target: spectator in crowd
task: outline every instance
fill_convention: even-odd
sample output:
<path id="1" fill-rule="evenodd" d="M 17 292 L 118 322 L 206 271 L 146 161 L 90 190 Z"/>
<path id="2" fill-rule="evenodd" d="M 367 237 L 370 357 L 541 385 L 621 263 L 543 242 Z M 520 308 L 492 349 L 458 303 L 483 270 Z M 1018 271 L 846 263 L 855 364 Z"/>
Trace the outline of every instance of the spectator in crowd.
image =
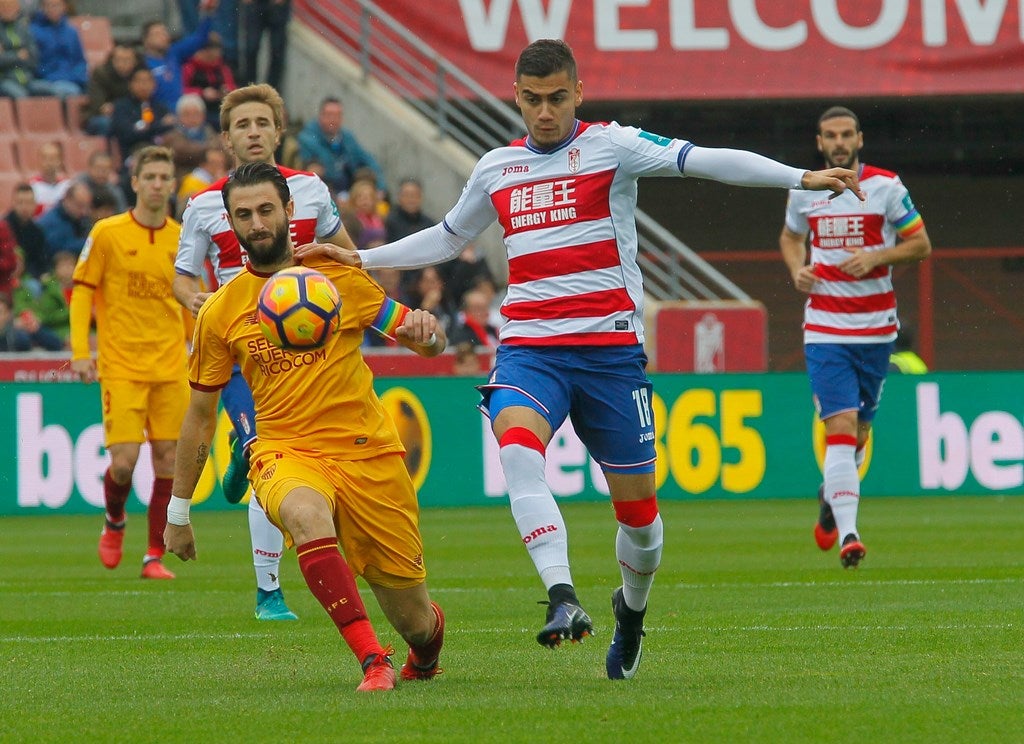
<path id="1" fill-rule="evenodd" d="M 204 46 L 198 51 L 184 64 L 182 73 L 184 92 L 200 95 L 205 104 L 207 121 L 217 132 L 220 128 L 219 115 L 221 101 L 227 93 L 238 88 L 231 69 L 224 61 L 220 39 L 211 35 Z"/>
<path id="2" fill-rule="evenodd" d="M 0 222 L 0 294 L 10 296 L 16 283 L 17 259 L 16 255 L 17 245 L 14 234 L 7 222 Z"/>
<path id="3" fill-rule="evenodd" d="M 29 333 L 22 328 L 15 318 L 12 307 L 12 298 L 8 295 L 0 292 L 0 352 L 22 352 L 31 350 L 32 342 Z"/>
<path id="4" fill-rule="evenodd" d="M 30 177 L 29 182 L 34 192 L 36 203 L 36 216 L 43 214 L 60 201 L 71 183 L 66 174 L 61 145 L 56 142 L 45 142 L 38 147 L 39 172 Z"/>
<path id="5" fill-rule="evenodd" d="M 436 317 L 443 328 L 447 329 L 451 328 L 454 314 L 453 307 L 447 303 L 444 281 L 436 266 L 429 266 L 409 273 L 412 277 L 406 295 L 407 299 L 413 303 L 410 307 L 417 307 L 427 310 Z"/>
<path id="6" fill-rule="evenodd" d="M 226 63 L 233 72 L 237 74 L 238 66 L 238 52 L 239 0 L 221 0 L 215 3 L 205 2 L 201 0 L 178 0 L 178 5 L 183 31 L 187 35 L 191 34 L 200 26 L 202 6 L 215 6 L 213 28 L 223 46 L 223 56 Z"/>
<path id="7" fill-rule="evenodd" d="M 20 301 L 17 288 L 14 295 L 14 311 L 18 313 L 22 302 L 30 302 L 29 308 L 39 321 L 42 327 L 60 341 L 59 349 L 67 348 L 70 312 L 69 305 L 73 282 L 72 278 L 77 259 L 74 254 L 63 251 L 54 255 L 54 269 L 36 285 L 36 293 L 31 298 L 23 297 Z M 22 282 L 27 286 L 33 286 L 26 282 Z"/>
<path id="8" fill-rule="evenodd" d="M 189 199 L 194 195 L 216 181 L 227 176 L 229 171 L 229 155 L 220 146 L 206 148 L 202 163 L 181 179 L 177 195 L 177 214 L 179 219 Z"/>
<path id="9" fill-rule="evenodd" d="M 475 244 L 469 243 L 455 260 L 437 266 L 446 285 L 448 304 L 453 307 L 459 307 L 466 292 L 482 278 L 488 279 L 493 282 L 493 275 L 483 257 L 478 255 Z"/>
<path id="10" fill-rule="evenodd" d="M 134 150 L 156 143 L 157 138 L 174 128 L 175 120 L 173 114 L 159 101 L 154 98 L 156 83 L 152 70 L 147 67 L 139 67 L 132 71 L 129 86 L 129 95 L 119 99 L 115 103 L 111 119 L 111 135 L 117 142 L 121 156 L 126 160 Z"/>
<path id="11" fill-rule="evenodd" d="M 90 224 L 95 222 L 120 213 L 117 207 L 117 203 L 110 190 L 104 189 L 93 193 L 91 205 Z"/>
<path id="12" fill-rule="evenodd" d="M 478 376 L 484 374 L 484 370 L 474 344 L 469 341 L 463 341 L 454 345 L 454 351 L 453 374 L 461 376 Z"/>
<path id="13" fill-rule="evenodd" d="M 114 205 L 114 213 L 120 213 L 127 210 L 127 200 L 118 180 L 111 155 L 103 150 L 98 149 L 90 153 L 85 171 L 74 179 L 89 186 L 95 196 L 102 193 L 108 193 Z"/>
<path id="14" fill-rule="evenodd" d="M 49 351 L 59 351 L 65 348 L 65 338 L 46 325 L 41 314 L 44 308 L 43 303 L 42 284 L 30 276 L 24 277 L 24 259 L 19 248 L 16 252 L 16 263 L 11 294 L 12 300 L 12 310 L 19 326 L 28 333 L 32 346 Z M 54 320 L 48 316 L 47 320 Z"/>
<path id="15" fill-rule="evenodd" d="M 194 32 L 172 44 L 171 36 L 166 24 L 161 21 L 150 21 L 143 26 L 142 33 L 143 56 L 146 66 L 152 70 L 156 84 L 154 98 L 171 111 L 183 93 L 182 69 L 185 62 L 206 44 L 212 29 L 213 19 L 208 9 L 202 11 L 202 19 Z"/>
<path id="16" fill-rule="evenodd" d="M 130 95 L 129 87 L 133 70 L 143 65 L 142 58 L 136 50 L 127 44 L 119 43 L 114 46 L 104 63 L 93 69 L 89 77 L 86 90 L 87 100 L 82 109 L 83 128 L 89 134 L 99 136 L 109 136 L 111 131 L 111 120 L 116 100 Z"/>
<path id="17" fill-rule="evenodd" d="M 41 0 L 40 8 L 31 21 L 31 31 L 35 39 L 39 54 L 37 69 L 37 81 L 48 88 L 47 94 L 63 98 L 84 93 L 88 82 L 88 69 L 82 44 L 77 29 L 68 21 L 66 0 Z"/>
<path id="18" fill-rule="evenodd" d="M 337 97 L 327 97 L 321 102 L 317 119 L 309 121 L 298 136 L 301 158 L 306 162 L 317 160 L 324 169 L 323 179 L 336 194 L 347 200 L 347 193 L 355 178 L 355 173 L 359 168 L 370 167 L 376 176 L 376 186 L 382 193 L 386 187 L 384 173 L 374 157 L 361 146 L 353 133 L 343 127 L 343 105 Z"/>
<path id="19" fill-rule="evenodd" d="M 38 61 L 38 50 L 27 19 L 22 10 L 20 0 L 0 0 L 0 95 L 12 98 L 20 98 L 32 95 L 44 95 L 48 93 L 46 86 L 36 79 L 36 72 Z"/>
<path id="20" fill-rule="evenodd" d="M 452 330 L 449 334 L 453 344 L 468 341 L 476 347 L 482 347 L 493 352 L 498 346 L 498 329 L 490 322 L 490 302 L 488 296 L 481 290 L 469 290 L 463 296 L 460 310 L 455 317 Z"/>
<path id="21" fill-rule="evenodd" d="M 163 135 L 162 144 L 173 151 L 176 174 L 176 178 L 180 179 L 202 163 L 207 149 L 217 146 L 220 141 L 217 133 L 208 122 L 205 102 L 198 94 L 186 93 L 179 98 L 175 108 L 176 122 L 173 128 Z"/>
<path id="22" fill-rule="evenodd" d="M 284 68 L 287 51 L 287 29 L 291 13 L 291 0 L 241 0 L 240 9 L 240 18 L 244 41 L 241 75 L 249 84 L 260 82 L 257 67 L 258 59 L 264 36 L 268 36 L 269 44 L 267 52 L 267 74 L 262 82 L 266 82 L 276 88 L 280 88 L 283 81 Z"/>
<path id="23" fill-rule="evenodd" d="M 381 217 L 378 210 L 378 195 L 375 183 L 371 180 L 359 179 L 353 183 L 349 193 L 348 207 L 360 222 L 359 238 L 354 240 L 358 248 L 366 248 L 384 243 L 386 236 L 384 221 Z"/>
<path id="24" fill-rule="evenodd" d="M 73 253 L 76 257 L 80 254 L 92 223 L 93 195 L 89 187 L 82 183 L 73 183 L 56 206 L 38 218 L 37 223 L 47 237 L 47 243 L 51 253 L 51 263 L 58 252 L 64 251 Z"/>
<path id="25" fill-rule="evenodd" d="M 240 10 L 241 24 L 245 37 L 243 77 L 250 83 L 257 83 L 257 61 L 264 34 L 269 36 L 268 63 L 267 75 L 265 81 L 279 90 L 283 81 L 284 67 L 287 50 L 287 28 L 291 13 L 291 0 L 242 0 Z"/>
<path id="26" fill-rule="evenodd" d="M 53 268 L 45 235 L 34 220 L 36 209 L 35 195 L 30 184 L 24 182 L 16 185 L 13 195 L 12 207 L 4 219 L 15 237 L 15 242 L 24 252 L 27 273 L 39 280 Z"/>
<path id="27" fill-rule="evenodd" d="M 437 222 L 423 214 L 422 209 L 423 196 L 421 183 L 417 179 L 410 177 L 406 177 L 400 182 L 397 193 L 396 203 L 389 212 L 385 221 L 386 233 L 386 242 L 390 243 L 431 226 Z"/>

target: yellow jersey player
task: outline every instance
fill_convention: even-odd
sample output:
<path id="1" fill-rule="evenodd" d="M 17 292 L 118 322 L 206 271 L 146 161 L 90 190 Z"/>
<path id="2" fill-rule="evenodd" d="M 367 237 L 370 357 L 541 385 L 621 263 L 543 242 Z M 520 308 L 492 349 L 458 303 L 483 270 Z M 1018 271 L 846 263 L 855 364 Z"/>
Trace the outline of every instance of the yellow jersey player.
<path id="1" fill-rule="evenodd" d="M 142 578 L 171 579 L 175 576 L 162 565 L 164 527 L 174 468 L 176 441 L 187 403 L 185 324 L 182 311 L 171 291 L 180 226 L 168 216 L 170 197 L 175 187 L 173 155 L 168 148 L 148 147 L 136 153 L 131 181 L 138 202 L 131 211 L 101 220 L 92 228 L 74 271 L 70 313 L 72 369 L 84 383 L 99 380 L 106 447 L 112 460 L 103 478 L 106 515 L 98 550 L 101 563 L 112 570 L 121 562 L 126 518 L 125 506 L 143 441 L 150 441 L 154 479 L 148 508 L 149 538 L 142 571 Z M 98 354 L 94 360 L 90 348 L 90 323 L 95 310 Z"/>
<path id="2" fill-rule="evenodd" d="M 401 458 L 404 450 L 393 423 L 372 388 L 372 374 L 359 353 L 364 330 L 370 327 L 427 358 L 441 353 L 447 343 L 444 332 L 430 312 L 409 309 L 387 297 L 382 288 L 361 271 L 316 257 L 305 264 L 324 273 L 336 286 L 342 299 L 341 327 L 322 348 L 290 353 L 269 344 L 256 321 L 257 298 L 269 275 L 295 263 L 288 225 L 294 209 L 287 179 L 272 164 L 255 162 L 240 166 L 222 187 L 230 225 L 250 258 L 244 269 L 205 302 L 198 315 L 189 369 L 191 400 L 182 428 L 165 538 L 168 550 L 185 561 L 197 555 L 189 517 L 190 501 L 206 460 L 215 426 L 219 392 L 228 384 L 236 363 L 250 388 L 255 402 L 257 429 L 249 474 L 258 502 L 296 550 L 300 570 L 310 590 L 330 616 L 364 670 L 360 691 L 392 690 L 396 676 L 389 657 L 393 650 L 380 645 L 353 578 L 360 574 L 371 587 L 386 617 L 411 648 L 401 675 L 407 680 L 430 679 L 439 672 L 438 659 L 443 640 L 444 615 L 427 593 L 415 490 Z"/>

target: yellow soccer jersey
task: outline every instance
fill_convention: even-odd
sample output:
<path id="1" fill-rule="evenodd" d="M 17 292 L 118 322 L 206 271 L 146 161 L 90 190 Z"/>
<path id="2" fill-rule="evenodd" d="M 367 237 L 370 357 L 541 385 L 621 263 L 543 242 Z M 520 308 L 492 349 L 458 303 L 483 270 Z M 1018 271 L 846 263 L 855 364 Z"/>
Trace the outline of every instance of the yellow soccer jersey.
<path id="1" fill-rule="evenodd" d="M 386 296 L 382 288 L 362 270 L 314 258 L 303 264 L 324 273 L 337 287 L 342 300 L 340 328 L 321 349 L 293 352 L 280 349 L 265 340 L 256 318 L 257 297 L 268 277 L 254 273 L 248 266 L 209 298 L 199 313 L 189 363 L 189 382 L 194 388 L 207 391 L 217 390 L 228 384 L 234 363 L 238 363 L 255 401 L 257 439 L 266 446 L 278 442 L 300 452 L 357 460 L 389 452 L 405 452 L 393 423 L 371 386 L 373 377 L 360 352 L 364 330 L 371 326 L 393 331 L 396 318 L 404 315 L 405 309 Z"/>
<path id="2" fill-rule="evenodd" d="M 186 370 L 187 357 L 185 329 L 181 307 L 173 295 L 174 264 L 181 226 L 169 217 L 162 227 L 154 229 L 142 225 L 128 212 L 98 221 L 90 232 L 74 272 L 74 283 L 92 288 L 97 330 L 97 369 L 100 378 L 138 380 L 160 382 L 180 379 Z M 72 338 L 72 348 L 88 348 L 87 340 Z"/>

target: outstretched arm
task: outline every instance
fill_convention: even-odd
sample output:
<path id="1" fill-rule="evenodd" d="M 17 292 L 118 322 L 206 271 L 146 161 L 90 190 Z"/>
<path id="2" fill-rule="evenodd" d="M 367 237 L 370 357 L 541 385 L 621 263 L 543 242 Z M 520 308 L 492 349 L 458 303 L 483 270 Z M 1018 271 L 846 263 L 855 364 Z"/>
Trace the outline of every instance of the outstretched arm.
<path id="1" fill-rule="evenodd" d="M 856 172 L 842 168 L 833 168 L 821 171 L 808 171 L 792 167 L 752 152 L 726 148 L 709 148 L 693 146 L 683 156 L 682 173 L 687 176 L 711 179 L 730 184 L 744 186 L 815 190 L 827 190 L 837 194 L 851 188 L 863 201 Z"/>
<path id="2" fill-rule="evenodd" d="M 457 256 L 471 240 L 454 235 L 446 229 L 443 222 L 389 244 L 366 250 L 357 250 L 320 243 L 313 243 L 296 247 L 294 255 L 299 260 L 309 256 L 325 255 L 342 264 L 366 269 L 377 268 L 395 268 L 404 269 L 419 268 L 444 262 Z"/>

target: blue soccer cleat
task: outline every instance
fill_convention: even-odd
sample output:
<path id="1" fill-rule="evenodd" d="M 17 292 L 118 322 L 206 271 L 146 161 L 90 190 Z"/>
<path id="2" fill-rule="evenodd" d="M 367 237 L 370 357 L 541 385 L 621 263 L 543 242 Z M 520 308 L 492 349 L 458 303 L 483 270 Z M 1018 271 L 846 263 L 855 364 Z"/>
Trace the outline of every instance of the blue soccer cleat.
<path id="1" fill-rule="evenodd" d="M 612 607 L 616 622 L 613 638 L 606 657 L 606 670 L 608 678 L 614 680 L 633 678 L 639 667 L 642 654 L 642 641 L 644 636 L 643 623 L 646 610 L 636 611 L 629 608 L 624 601 L 621 588 L 616 588 L 612 595 Z"/>
<path id="2" fill-rule="evenodd" d="M 297 615 L 290 610 L 285 603 L 282 592 L 279 588 L 272 591 L 257 590 L 257 602 L 255 612 L 255 619 L 260 620 L 272 621 L 285 620 L 298 620 Z"/>
<path id="3" fill-rule="evenodd" d="M 595 635 L 591 619 L 580 606 L 571 602 L 561 602 L 554 605 L 549 605 L 546 617 L 547 623 L 537 635 L 537 642 L 550 648 L 554 648 L 560 645 L 563 640 L 569 640 L 574 643 L 579 642 L 585 637 Z"/>

